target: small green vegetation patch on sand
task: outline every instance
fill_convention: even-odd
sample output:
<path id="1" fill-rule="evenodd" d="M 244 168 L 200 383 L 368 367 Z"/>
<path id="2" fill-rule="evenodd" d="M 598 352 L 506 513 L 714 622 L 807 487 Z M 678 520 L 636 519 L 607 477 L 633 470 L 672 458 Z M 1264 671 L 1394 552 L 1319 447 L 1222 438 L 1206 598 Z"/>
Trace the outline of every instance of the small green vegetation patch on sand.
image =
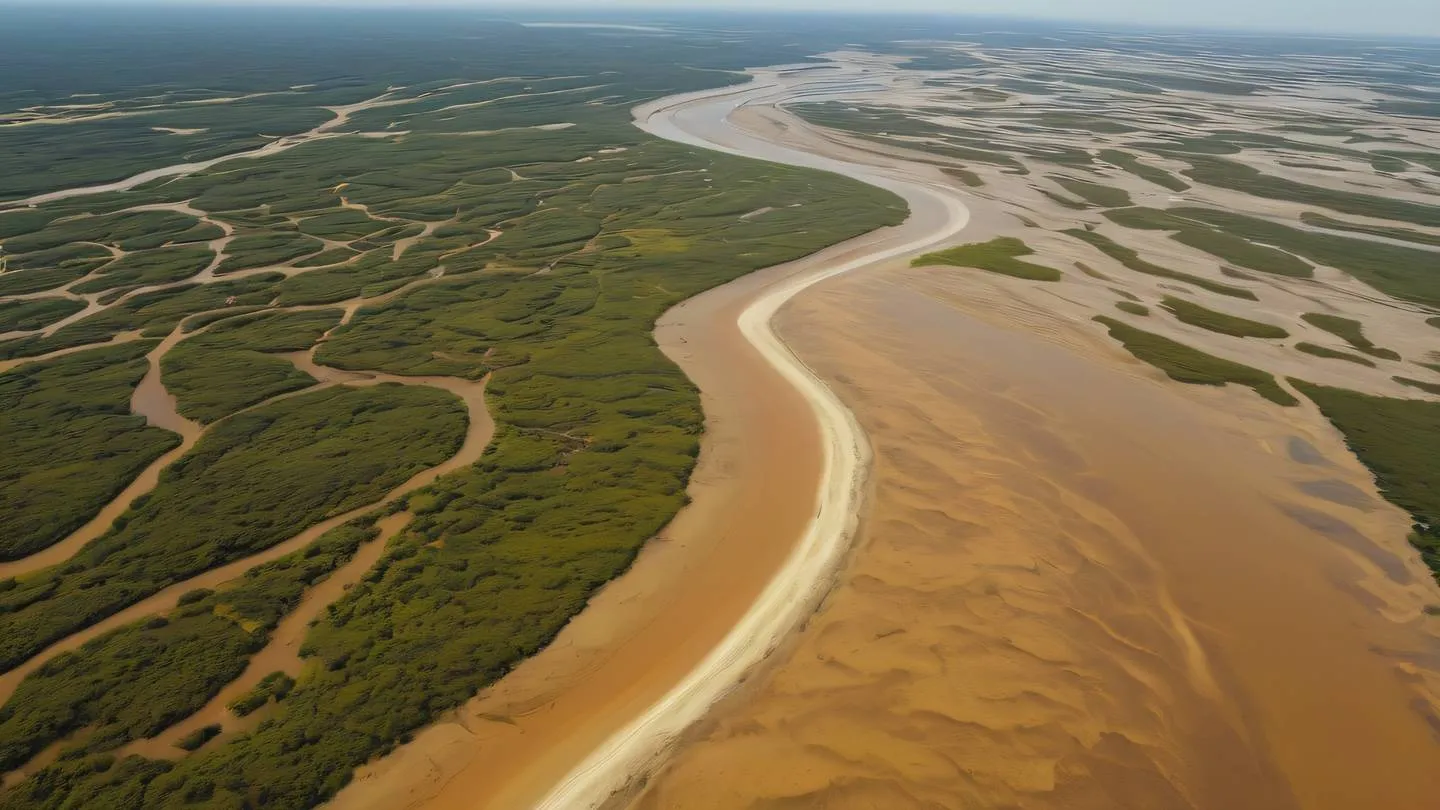
<path id="1" fill-rule="evenodd" d="M 1290 380 L 1296 388 L 1313 401 L 1344 436 L 1349 447 L 1374 474 L 1381 494 L 1388 500 L 1411 514 L 1416 523 L 1412 540 L 1433 572 L 1440 578 L 1440 402 L 1372 396 L 1354 391 L 1317 385 L 1297 380 Z"/>
<path id="2" fill-rule="evenodd" d="M 216 269 L 217 274 L 224 274 L 250 268 L 284 264 L 299 258 L 322 252 L 326 247 L 320 240 L 304 234 L 283 231 L 239 236 L 229 242 L 225 249 L 226 257 Z"/>
<path id="3" fill-rule="evenodd" d="M 1120 342 L 1136 358 L 1159 369 L 1172 379 L 1183 383 L 1221 386 L 1232 383 L 1250 387 L 1267 400 L 1283 406 L 1297 405 L 1298 401 L 1280 386 L 1271 374 L 1251 367 L 1213 356 L 1165 337 L 1141 330 L 1107 316 L 1097 316 L 1093 319 L 1107 327 L 1111 336 Z"/>
<path id="4" fill-rule="evenodd" d="M 28 577 L 0 593 L 0 667 L 14 667 L 59 638 L 90 625 L 163 588 L 220 565 L 266 549 L 327 518 L 376 500 L 411 476 L 452 456 L 463 439 L 467 412 L 455 396 L 431 388 L 391 384 L 362 389 L 336 387 L 294 397 L 240 414 L 217 425 L 184 457 L 167 470 L 151 496 L 120 517 L 109 532 L 86 546 L 69 562 Z"/>
<path id="5" fill-rule="evenodd" d="M 1309 185 L 1266 174 L 1248 165 L 1213 157 L 1189 156 L 1192 167 L 1183 173 L 1200 183 L 1235 190 L 1265 198 L 1320 206 L 1348 214 L 1401 221 L 1428 227 L 1440 227 L 1440 207 L 1396 199 Z"/>
<path id="6" fill-rule="evenodd" d="M 1187 283 L 1208 291 L 1233 297 L 1251 300 L 1258 300 L 1252 291 L 1246 289 L 1224 284 L 1159 266 L 1142 259 L 1136 251 L 1096 232 L 1083 229 L 1069 229 L 1063 233 L 1088 243 L 1133 271 Z"/>
<path id="7" fill-rule="evenodd" d="M 1409 387 L 1434 395 L 1440 395 L 1440 384 L 1399 376 L 1395 376 L 1391 378 L 1396 382 Z"/>
<path id="8" fill-rule="evenodd" d="M 1167 295 L 1162 301 L 1161 306 L 1171 313 L 1181 322 L 1219 333 L 1237 337 L 1248 338 L 1282 339 L 1290 336 L 1286 330 L 1278 326 L 1212 310 L 1187 300 Z"/>
<path id="9" fill-rule="evenodd" d="M 1440 306 L 1440 275 L 1435 272 L 1437 255 L 1435 251 L 1297 228 L 1237 213 L 1204 208 L 1181 207 L 1163 212 L 1173 216 L 1201 222 L 1261 244 L 1271 245 L 1319 264 L 1332 266 L 1383 292 L 1402 299 L 1431 306 Z"/>
<path id="10" fill-rule="evenodd" d="M 1314 269 L 1305 262 L 1287 253 L 1173 214 L 1165 210 L 1135 207 L 1105 212 L 1105 216 L 1118 224 L 1137 229 L 1174 231 L 1170 237 L 1176 241 L 1224 260 L 1257 271 L 1299 278 L 1310 278 Z"/>
<path id="11" fill-rule="evenodd" d="M 1302 342 L 1295 345 L 1296 350 L 1314 356 L 1329 359 L 1341 360 L 1374 368 L 1376 363 L 1364 357 L 1308 342 Z"/>
<path id="12" fill-rule="evenodd" d="M 1061 280 L 1063 274 L 1057 269 L 1024 261 L 1017 257 L 1033 255 L 1034 251 L 1021 240 L 1011 237 L 1001 237 L 988 242 L 964 245 L 922 255 L 911 262 L 916 267 L 943 265 L 976 268 L 1027 280 L 1055 282 Z"/>
<path id="13" fill-rule="evenodd" d="M 252 318 L 239 318 L 217 324 L 204 333 L 181 342 L 168 352 L 162 361 L 165 386 L 177 399 L 178 411 L 188 418 L 204 423 L 209 423 L 275 396 L 313 385 L 315 380 L 275 353 L 302 351 L 311 348 L 326 330 L 338 324 L 343 313 L 336 309 L 303 312 L 265 314 Z"/>
<path id="14" fill-rule="evenodd" d="M 1103 149 L 1098 152 L 1099 159 L 1119 167 L 1139 177 L 1155 184 L 1176 192 L 1188 190 L 1191 186 L 1166 170 L 1146 164 L 1133 154 L 1119 150 Z"/>
<path id="15" fill-rule="evenodd" d="M 1349 222 L 1314 212 L 1305 212 L 1300 215 L 1301 222 L 1308 225 L 1334 230 L 1351 232 L 1416 243 L 1440 248 L 1440 236 L 1409 229 Z"/>
<path id="16" fill-rule="evenodd" d="M 1050 179 L 1071 193 L 1098 207 L 1107 208 L 1129 207 L 1133 205 L 1130 195 L 1122 189 L 1107 186 L 1090 181 L 1051 175 Z"/>
<path id="17" fill-rule="evenodd" d="M 1321 313 L 1306 313 L 1301 316 L 1305 322 L 1339 337 L 1361 352 L 1385 360 L 1401 360 L 1400 355 L 1394 351 L 1376 346 L 1363 334 L 1363 325 L 1358 321 L 1340 316 Z"/>
<path id="18" fill-rule="evenodd" d="M 73 651 L 60 654 L 25 678 L 0 711 L 0 767 L 8 770 L 24 762 L 50 744 L 86 727 L 95 729 L 79 744 L 88 752 L 103 752 L 140 738 L 153 736 L 194 713 L 243 672 L 250 657 L 267 643 L 271 632 L 299 603 L 306 590 L 333 573 L 378 533 L 370 521 L 360 520 L 332 529 L 306 548 L 257 567 L 219 589 L 193 591 L 181 597 L 180 605 L 166 617 L 152 616 L 101 635 Z M 268 688 L 257 706 L 280 694 L 283 685 L 272 677 L 261 683 Z"/>
<path id="19" fill-rule="evenodd" d="M 1150 311 L 1148 307 L 1142 304 L 1132 301 L 1120 301 L 1115 304 L 1116 308 L 1125 313 L 1137 316 L 1148 316 Z"/>
<path id="20" fill-rule="evenodd" d="M 966 186 L 972 188 L 976 188 L 983 187 L 985 184 L 982 178 L 973 171 L 966 169 L 955 167 L 943 167 L 942 170 L 945 174 L 959 180 Z"/>
<path id="21" fill-rule="evenodd" d="M 5 450 L 0 455 L 0 520 L 0 559 L 15 560 L 51 546 L 90 519 L 150 463 L 180 443 L 179 437 L 169 431 L 147 426 L 145 418 L 130 412 L 130 398 L 149 367 L 144 355 L 156 344 L 151 341 L 139 341 L 27 364 L 0 375 L 0 435 L 5 436 Z"/>
<path id="22" fill-rule="evenodd" d="M 80 300 L 64 298 L 39 298 L 32 299 L 0 302 L 0 332 L 39 330 L 85 309 L 86 303 Z"/>

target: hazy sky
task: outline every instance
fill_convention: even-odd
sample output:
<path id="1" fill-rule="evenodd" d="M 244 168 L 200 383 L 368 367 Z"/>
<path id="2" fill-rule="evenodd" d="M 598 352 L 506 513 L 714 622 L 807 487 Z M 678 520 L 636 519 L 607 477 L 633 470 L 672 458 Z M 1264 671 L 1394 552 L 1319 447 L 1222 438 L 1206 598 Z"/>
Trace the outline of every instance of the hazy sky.
<path id="1" fill-rule="evenodd" d="M 1080 3 L 1073 0 L 711 0 L 704 2 L 649 0 L 602 0 L 546 2 L 542 0 L 533 7 L 573 6 L 588 11 L 643 7 L 670 9 L 707 6 L 773 10 L 777 9 L 930 11 L 1074 20 L 1117 21 L 1134 24 L 1195 25 L 1211 27 L 1346 33 L 1388 33 L 1440 37 L 1440 0 L 1086 0 Z M 526 4 L 486 2 L 479 0 L 261 0 L 270 4 L 301 5 L 431 5 L 451 7 L 521 6 Z M 207 4 L 254 5 L 233 0 L 167 0 L 173 3 L 191 5 Z M 98 0 L 112 6 L 127 0 Z"/>

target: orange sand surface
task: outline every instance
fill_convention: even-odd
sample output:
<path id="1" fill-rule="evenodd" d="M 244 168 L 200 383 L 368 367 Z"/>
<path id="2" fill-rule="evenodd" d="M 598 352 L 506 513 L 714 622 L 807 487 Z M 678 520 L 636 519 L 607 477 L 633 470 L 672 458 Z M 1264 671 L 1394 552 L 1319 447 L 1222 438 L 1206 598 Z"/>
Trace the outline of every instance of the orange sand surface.
<path id="1" fill-rule="evenodd" d="M 718 708 L 632 806 L 639 808 L 945 808 L 1427 810 L 1440 797 L 1440 643 L 1422 609 L 1440 595 L 1404 539 L 1409 520 L 1377 497 L 1370 477 L 1313 408 L 1280 410 L 1245 390 L 1179 386 L 1123 355 L 1087 318 L 1059 315 L 1015 300 L 1025 285 L 963 271 L 894 269 L 834 279 L 798 298 L 781 316 L 781 335 L 854 409 L 876 449 L 875 494 L 856 556 L 820 613 L 763 674 Z"/>

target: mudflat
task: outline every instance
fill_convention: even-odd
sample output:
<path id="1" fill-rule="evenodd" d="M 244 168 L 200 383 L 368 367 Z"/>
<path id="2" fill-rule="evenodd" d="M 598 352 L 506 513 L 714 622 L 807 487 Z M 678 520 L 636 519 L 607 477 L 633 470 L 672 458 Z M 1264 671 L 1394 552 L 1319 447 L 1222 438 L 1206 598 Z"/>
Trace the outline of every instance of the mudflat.
<path id="1" fill-rule="evenodd" d="M 832 280 L 798 298 L 781 315 L 781 335 L 851 405 L 876 449 L 875 497 L 856 555 L 826 605 L 771 668 L 715 711 L 633 806 L 640 808 L 922 807 L 1343 809 L 1432 807 L 1440 785 L 1440 737 L 1435 720 L 1440 646 L 1421 612 L 1433 592 L 1428 573 L 1404 544 L 1408 519 L 1377 496 L 1371 478 L 1314 409 L 1274 409 L 1246 390 L 1174 386 L 1104 342 L 1086 322 L 1022 302 L 1023 284 L 939 268 L 893 269 Z"/>

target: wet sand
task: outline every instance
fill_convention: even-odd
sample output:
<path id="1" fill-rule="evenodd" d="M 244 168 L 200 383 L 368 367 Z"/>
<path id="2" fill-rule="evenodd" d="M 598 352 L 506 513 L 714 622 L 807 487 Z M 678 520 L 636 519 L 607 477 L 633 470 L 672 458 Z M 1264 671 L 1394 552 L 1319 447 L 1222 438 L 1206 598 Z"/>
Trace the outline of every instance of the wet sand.
<path id="1" fill-rule="evenodd" d="M 860 549 L 832 597 L 773 668 L 720 708 L 633 806 L 637 808 L 1168 808 L 1352 810 L 1360 807 L 1431 809 L 1440 786 L 1437 625 L 1420 612 L 1439 595 L 1404 539 L 1408 518 L 1379 499 L 1368 475 L 1314 410 L 1281 411 L 1246 391 L 1177 386 L 1119 352 L 1089 323 L 1014 305 L 1022 287 L 960 271 L 896 269 L 831 281 L 782 312 L 781 334 L 851 405 L 876 447 L 876 494 Z"/>

